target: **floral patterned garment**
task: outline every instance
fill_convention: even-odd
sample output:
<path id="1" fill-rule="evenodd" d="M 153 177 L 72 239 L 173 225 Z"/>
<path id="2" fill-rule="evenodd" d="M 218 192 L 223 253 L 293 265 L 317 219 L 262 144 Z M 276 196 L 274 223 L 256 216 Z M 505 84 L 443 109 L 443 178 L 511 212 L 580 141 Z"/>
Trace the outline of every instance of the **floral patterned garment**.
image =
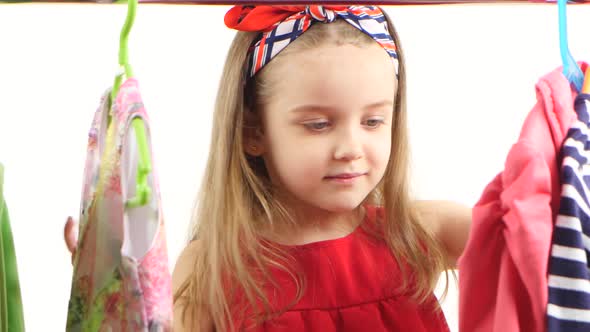
<path id="1" fill-rule="evenodd" d="M 130 331 L 171 331 L 172 309 L 171 280 L 168 262 L 164 227 L 158 185 L 153 167 L 148 179 L 152 192 L 151 200 L 147 205 L 136 208 L 125 208 L 125 202 L 135 195 L 137 156 L 134 131 L 131 121 L 137 117 L 143 118 L 149 143 L 149 122 L 135 79 L 128 79 L 121 87 L 114 105 L 110 108 L 110 91 L 104 93 L 90 130 L 82 196 L 78 246 L 74 258 L 74 272 L 68 311 L 66 331 Z M 109 124 L 109 109 L 112 116 Z"/>

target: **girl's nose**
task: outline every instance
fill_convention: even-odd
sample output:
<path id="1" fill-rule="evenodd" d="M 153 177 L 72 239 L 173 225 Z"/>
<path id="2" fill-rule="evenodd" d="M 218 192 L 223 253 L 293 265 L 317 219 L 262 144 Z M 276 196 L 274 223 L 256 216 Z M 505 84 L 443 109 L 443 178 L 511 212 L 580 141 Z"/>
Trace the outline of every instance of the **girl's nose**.
<path id="1" fill-rule="evenodd" d="M 336 138 L 336 146 L 334 154 L 334 159 L 341 160 L 347 160 L 345 161 L 356 160 L 362 158 L 362 147 L 361 140 L 358 133 L 353 129 L 348 129 Z"/>

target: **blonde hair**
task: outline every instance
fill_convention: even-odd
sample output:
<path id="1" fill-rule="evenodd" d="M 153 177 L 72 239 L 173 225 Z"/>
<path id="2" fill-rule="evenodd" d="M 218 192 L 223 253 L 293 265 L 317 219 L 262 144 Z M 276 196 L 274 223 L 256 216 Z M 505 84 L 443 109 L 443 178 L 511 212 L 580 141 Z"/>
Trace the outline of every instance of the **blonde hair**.
<path id="1" fill-rule="evenodd" d="M 258 34 L 254 32 L 237 32 L 226 60 L 216 101 L 210 151 L 197 205 L 194 211 L 192 239 L 200 242 L 194 265 L 194 272 L 176 293 L 173 298 L 184 306 L 183 315 L 189 314 L 197 322 L 201 313 L 209 315 L 217 331 L 234 330 L 234 317 L 244 315 L 243 304 L 252 310 L 254 321 L 266 320 L 277 314 L 263 289 L 268 283 L 278 287 L 267 271 L 270 266 L 289 272 L 299 291 L 291 303 L 296 304 L 304 292 L 305 280 L 293 267 L 294 260 L 285 252 L 261 238 L 259 231 L 260 222 L 272 223 L 276 216 L 288 217 L 287 209 L 275 199 L 260 158 L 248 157 L 244 150 L 244 138 L 248 125 L 247 112 L 256 112 L 257 105 L 267 96 L 272 85 L 265 81 L 268 72 L 272 72 L 272 66 L 290 54 L 329 43 L 352 43 L 358 45 L 376 43 L 372 39 L 347 23 L 338 21 L 328 24 L 317 23 L 273 59 L 248 85 L 244 85 L 244 70 L 247 58 L 246 51 Z M 399 76 L 395 99 L 391 154 L 384 178 L 366 200 L 368 203 L 383 206 L 386 218 L 380 221 L 381 232 L 374 233 L 387 243 L 407 280 L 413 280 L 414 287 L 407 289 L 419 303 L 425 302 L 433 290 L 441 272 L 445 270 L 446 263 L 442 248 L 420 223 L 417 215 L 411 207 L 409 195 L 408 174 L 409 147 L 406 120 L 404 59 L 399 39 L 390 19 L 386 14 L 389 30 L 397 44 L 399 60 Z M 406 283 L 399 288 L 406 290 L 410 283 Z"/>

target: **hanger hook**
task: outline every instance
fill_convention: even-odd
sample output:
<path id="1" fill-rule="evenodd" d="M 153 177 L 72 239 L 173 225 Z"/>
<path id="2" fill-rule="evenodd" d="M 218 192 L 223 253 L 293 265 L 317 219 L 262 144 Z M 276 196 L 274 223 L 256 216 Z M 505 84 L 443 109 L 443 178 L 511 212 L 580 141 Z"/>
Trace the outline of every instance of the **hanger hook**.
<path id="1" fill-rule="evenodd" d="M 128 52 L 128 38 L 135 19 L 138 0 L 128 0 L 128 7 L 127 16 L 123 27 L 121 31 L 120 39 L 119 60 L 119 64 L 123 66 L 125 70 L 125 73 L 128 78 L 133 76 L 132 69 L 129 63 Z"/>
<path id="2" fill-rule="evenodd" d="M 559 28 L 560 51 L 563 67 L 563 74 L 578 92 L 581 90 L 584 80 L 584 75 L 570 52 L 568 44 L 567 27 L 567 15 L 566 8 L 567 0 L 558 0 Z"/>
<path id="3" fill-rule="evenodd" d="M 128 7 L 126 19 L 120 34 L 119 55 L 119 64 L 122 68 L 123 72 L 117 74 L 114 81 L 113 88 L 111 92 L 111 99 L 113 103 L 115 99 L 123 80 L 123 75 L 127 78 L 133 77 L 133 71 L 131 66 L 129 62 L 128 51 L 128 38 L 135 19 L 138 0 L 127 0 L 127 7 Z"/>

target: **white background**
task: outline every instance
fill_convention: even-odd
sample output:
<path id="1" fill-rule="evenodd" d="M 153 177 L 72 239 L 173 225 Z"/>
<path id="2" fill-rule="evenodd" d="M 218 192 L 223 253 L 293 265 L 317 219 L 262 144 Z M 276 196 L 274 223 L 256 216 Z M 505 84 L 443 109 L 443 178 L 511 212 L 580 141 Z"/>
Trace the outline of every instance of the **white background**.
<path id="1" fill-rule="evenodd" d="M 123 5 L 85 5 L 22 4 L 0 6 L 0 160 L 6 167 L 5 194 L 11 215 L 28 331 L 61 331 L 65 325 L 72 269 L 62 236 L 65 217 L 78 213 L 87 132 L 101 93 L 112 83 L 117 67 L 118 36 L 127 10 Z M 416 198 L 453 200 L 470 205 L 475 203 L 485 186 L 501 168 L 508 149 L 516 139 L 525 116 L 535 102 L 534 85 L 539 77 L 560 65 L 556 5 L 487 5 L 387 7 L 400 34 L 407 58 L 410 126 L 413 155 L 413 184 Z M 172 6 L 140 5 L 130 40 L 130 55 L 152 122 L 153 141 L 166 218 L 170 259 L 173 263 L 186 242 L 188 222 L 208 152 L 212 108 L 224 58 L 234 33 L 223 25 L 223 15 L 229 7 Z M 590 60 L 590 6 L 570 6 L 568 15 L 570 48 L 577 60 Z M 450 324 L 456 332 L 457 296 L 454 289 L 443 306 Z"/>

